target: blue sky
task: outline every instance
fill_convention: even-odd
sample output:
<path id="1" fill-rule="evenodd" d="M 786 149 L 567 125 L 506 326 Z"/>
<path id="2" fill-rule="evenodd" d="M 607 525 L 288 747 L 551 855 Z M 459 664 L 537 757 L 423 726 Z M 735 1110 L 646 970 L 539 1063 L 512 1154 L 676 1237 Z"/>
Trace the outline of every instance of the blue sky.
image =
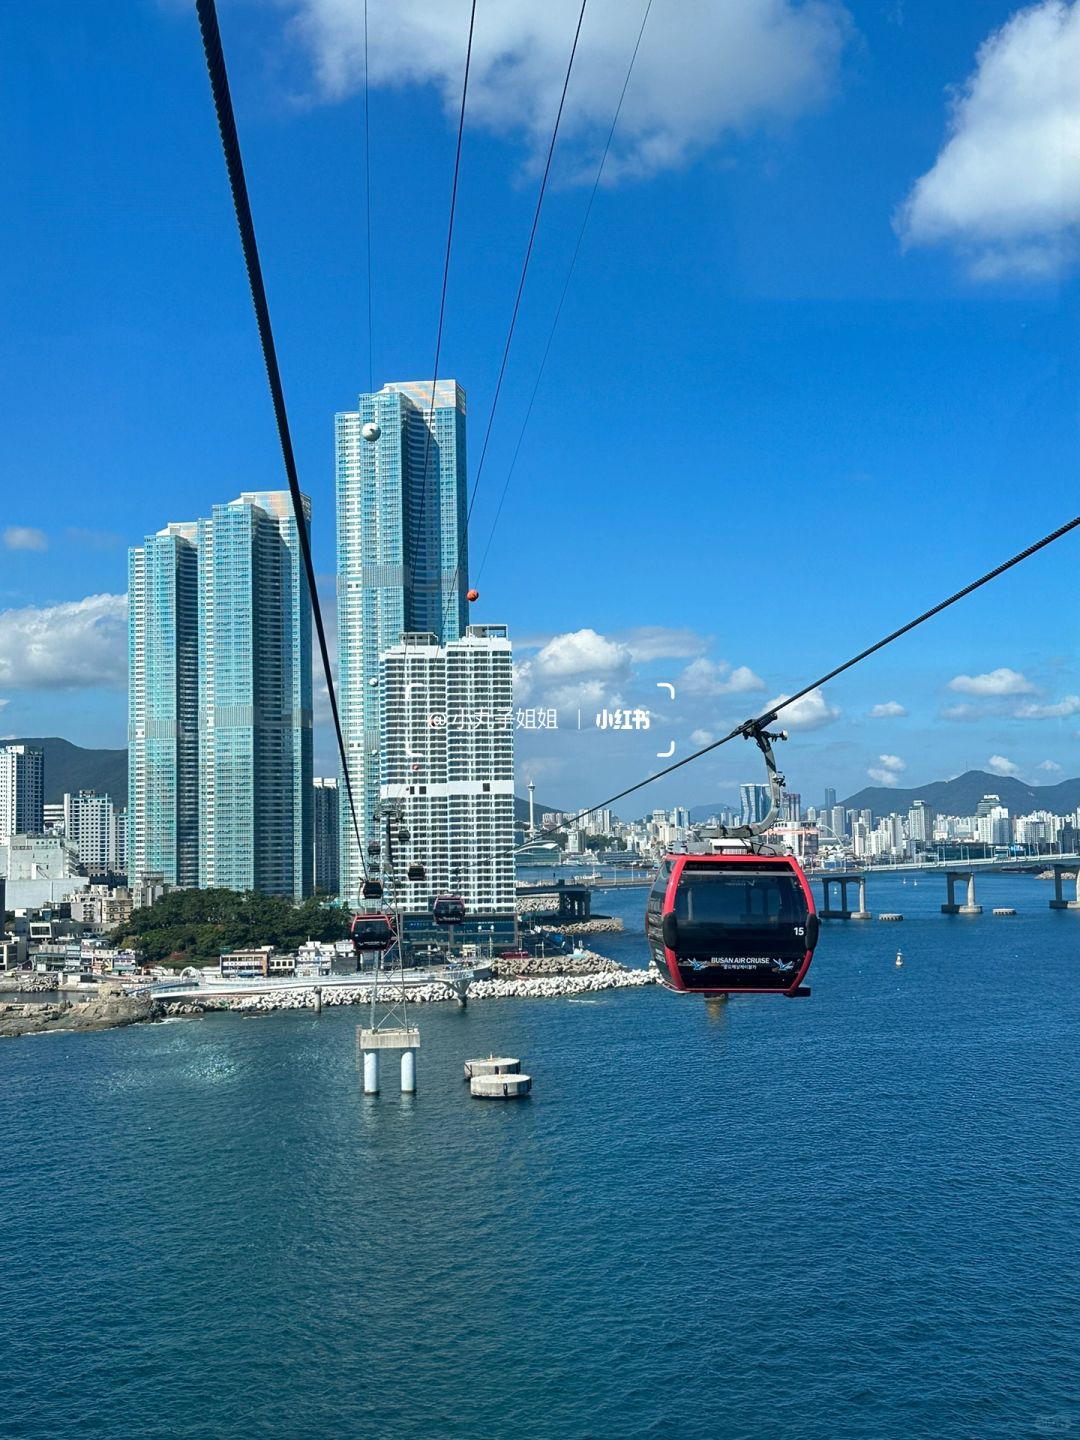
<path id="1" fill-rule="evenodd" d="M 673 740 L 678 755 L 806 682 L 1073 514 L 1077 454 L 1080 15 L 1075 5 L 812 3 L 655 0 L 619 127 L 488 562 L 477 575 L 644 4 L 589 0 L 567 116 L 471 530 L 478 620 L 507 621 L 518 645 L 521 708 L 559 710 L 559 730 L 519 731 L 520 768 L 548 804 L 584 806 L 647 772 Z M 0 557 L 0 724 L 6 734 L 59 734 L 85 745 L 125 743 L 124 553 L 146 533 L 241 492 L 284 483 L 192 7 L 168 0 L 112 5 L 40 0 L 0 16 L 6 110 L 0 335 L 5 475 Z M 222 25 L 303 486 L 313 496 L 316 565 L 333 571 L 333 415 L 368 385 L 359 0 L 221 0 Z M 919 784 L 979 766 L 1045 783 L 1080 772 L 1076 585 L 1080 540 L 1072 537 L 828 688 L 794 723 L 783 764 L 807 802 L 873 782 Z M 577 6 L 481 0 L 441 371 L 467 387 L 474 473 Z M 425 377 L 431 368 L 467 7 L 463 0 L 370 0 L 374 381 Z M 635 808 L 729 800 L 758 766 L 733 745 L 641 795 Z M 651 710 L 650 731 L 597 730 L 595 714 L 619 706 Z M 320 732 L 319 768 L 332 769 L 332 750 Z"/>

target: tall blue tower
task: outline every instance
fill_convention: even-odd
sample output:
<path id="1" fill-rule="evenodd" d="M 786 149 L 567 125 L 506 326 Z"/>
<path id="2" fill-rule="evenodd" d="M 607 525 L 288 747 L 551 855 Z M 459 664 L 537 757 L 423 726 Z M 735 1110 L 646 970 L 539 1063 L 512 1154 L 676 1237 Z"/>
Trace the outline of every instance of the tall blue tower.
<path id="1" fill-rule="evenodd" d="M 466 627 L 468 568 L 465 524 L 467 509 L 465 392 L 455 380 L 440 380 L 432 390 L 432 381 L 395 382 L 359 398 L 357 409 L 336 416 L 339 684 L 342 723 L 362 840 L 367 842 L 380 787 L 378 658 L 407 632 L 430 633 L 443 643 L 461 638 Z M 345 794 L 341 798 L 341 893 L 346 902 L 356 901 L 363 872 Z M 363 428 L 377 425 L 378 439 L 364 439 Z"/>

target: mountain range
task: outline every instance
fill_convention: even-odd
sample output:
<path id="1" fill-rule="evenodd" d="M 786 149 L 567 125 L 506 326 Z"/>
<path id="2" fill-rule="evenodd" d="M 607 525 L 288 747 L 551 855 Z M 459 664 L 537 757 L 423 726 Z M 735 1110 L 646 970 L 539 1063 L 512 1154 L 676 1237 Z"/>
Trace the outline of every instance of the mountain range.
<path id="1" fill-rule="evenodd" d="M 937 814 L 972 815 L 984 795 L 996 794 L 1012 816 L 1042 810 L 1061 815 L 1072 813 L 1080 804 L 1080 778 L 1068 779 L 1052 785 L 1033 786 L 1014 777 L 997 775 L 981 770 L 971 770 L 955 778 L 908 789 L 896 787 L 866 787 L 841 802 L 846 809 L 870 809 L 875 817 L 891 813 L 904 814 L 917 799 L 932 805 Z"/>
<path id="2" fill-rule="evenodd" d="M 60 737 L 19 737 L 3 742 L 7 744 L 21 744 L 44 752 L 44 803 L 60 803 L 65 793 L 86 789 L 109 795 L 116 805 L 127 805 L 127 749 L 91 749 L 78 746 Z"/>
<path id="3" fill-rule="evenodd" d="M 979 770 L 972 770 L 950 780 L 937 781 L 915 788 L 885 787 L 865 787 L 839 803 L 848 810 L 870 809 L 875 819 L 893 813 L 905 815 L 917 799 L 930 804 L 937 814 L 972 815 L 983 795 L 996 794 L 1012 816 L 1042 810 L 1061 815 L 1071 814 L 1080 805 L 1080 778 L 1064 780 L 1053 785 L 1033 786 L 1014 777 L 1002 776 Z M 731 808 L 731 800 L 693 807 L 690 811 L 691 822 L 699 823 L 716 814 L 720 808 Z"/>
<path id="4" fill-rule="evenodd" d="M 24 745 L 44 752 L 44 803 L 60 803 L 64 794 L 86 789 L 109 795 L 116 805 L 127 805 L 128 754 L 126 749 L 95 749 L 78 746 L 60 737 L 15 737 L 3 743 Z M 515 821 L 527 822 L 529 809 L 527 800 L 515 796 Z M 538 803 L 534 806 L 538 819 L 555 808 Z"/>

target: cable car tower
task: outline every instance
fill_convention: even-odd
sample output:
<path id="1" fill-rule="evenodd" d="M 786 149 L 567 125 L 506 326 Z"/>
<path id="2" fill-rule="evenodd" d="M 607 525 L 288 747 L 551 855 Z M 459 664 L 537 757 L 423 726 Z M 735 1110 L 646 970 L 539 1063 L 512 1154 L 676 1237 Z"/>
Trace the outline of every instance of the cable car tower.
<path id="1" fill-rule="evenodd" d="M 419 1029 L 408 1019 L 402 922 L 394 862 L 394 843 L 407 844 L 411 837 L 403 827 L 404 803 L 400 800 L 384 800 L 376 808 L 372 819 L 384 826 L 384 841 L 371 841 L 368 848 L 376 875 L 381 872 L 390 888 L 392 933 L 388 944 L 375 949 L 375 966 L 371 990 L 369 1026 L 357 1028 L 358 1059 L 362 1065 L 364 1095 L 379 1094 L 379 1056 L 382 1051 L 396 1051 L 401 1053 L 401 1094 L 416 1094 L 416 1053 L 420 1043 Z M 380 900 L 383 894 L 382 882 L 369 879 L 363 890 L 364 900 Z M 410 872 L 422 867 L 410 864 Z"/>

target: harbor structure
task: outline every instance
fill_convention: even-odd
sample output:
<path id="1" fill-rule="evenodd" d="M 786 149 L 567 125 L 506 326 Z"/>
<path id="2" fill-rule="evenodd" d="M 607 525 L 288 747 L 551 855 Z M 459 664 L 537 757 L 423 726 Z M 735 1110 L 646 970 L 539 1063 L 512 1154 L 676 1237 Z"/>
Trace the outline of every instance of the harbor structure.
<path id="1" fill-rule="evenodd" d="M 380 654 L 398 644 L 405 633 L 431 633 L 440 644 L 460 639 L 466 624 L 468 579 L 465 392 L 455 380 L 389 382 L 378 391 L 360 395 L 356 409 L 336 416 L 336 453 L 339 686 L 342 726 L 362 844 L 376 837 L 371 817 L 379 801 L 381 783 L 379 670 Z M 363 867 L 347 806 L 340 806 L 340 895 L 354 902 L 363 879 Z"/>

